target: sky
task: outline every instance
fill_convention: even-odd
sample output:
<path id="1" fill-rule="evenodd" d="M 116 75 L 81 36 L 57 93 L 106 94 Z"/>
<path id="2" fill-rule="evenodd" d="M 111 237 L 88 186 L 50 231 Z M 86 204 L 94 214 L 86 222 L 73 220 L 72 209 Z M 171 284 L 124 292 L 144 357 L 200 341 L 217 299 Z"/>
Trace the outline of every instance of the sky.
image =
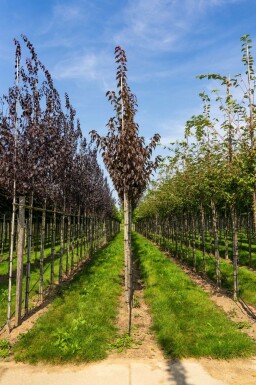
<path id="1" fill-rule="evenodd" d="M 116 89 L 114 49 L 119 44 L 126 52 L 128 63 L 128 84 L 138 100 L 138 112 L 136 120 L 140 127 L 140 134 L 148 140 L 156 132 L 161 135 L 161 143 L 166 145 L 170 142 L 182 139 L 185 122 L 192 116 L 202 112 L 202 103 L 198 94 L 204 90 L 208 92 L 217 86 L 206 80 L 196 79 L 196 75 L 211 73 L 219 73 L 223 75 L 234 74 L 241 71 L 241 36 L 248 33 L 254 41 L 256 34 L 256 1 L 250 0 L 67 0 L 0 0 L 0 23 L 1 27 L 0 40 L 0 94 L 5 93 L 14 82 L 14 51 L 13 38 L 19 39 L 21 34 L 25 34 L 34 45 L 40 59 L 48 69 L 53 78 L 55 86 L 61 95 L 67 92 L 80 120 L 83 131 L 87 138 L 90 130 L 97 130 L 102 134 L 106 133 L 106 125 L 113 112 L 112 107 L 105 96 L 106 91 Z M 169 155 L 162 147 L 158 147 L 155 154 Z"/>

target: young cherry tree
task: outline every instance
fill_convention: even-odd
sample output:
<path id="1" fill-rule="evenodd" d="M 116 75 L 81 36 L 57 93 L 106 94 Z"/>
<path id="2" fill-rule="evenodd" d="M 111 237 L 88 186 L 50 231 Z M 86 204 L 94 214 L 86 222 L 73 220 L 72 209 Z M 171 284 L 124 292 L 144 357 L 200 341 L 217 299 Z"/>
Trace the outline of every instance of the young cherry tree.
<path id="1" fill-rule="evenodd" d="M 158 134 L 154 135 L 149 145 L 145 145 L 145 141 L 143 137 L 139 136 L 139 127 L 135 120 L 137 101 L 136 97 L 131 91 L 127 82 L 127 69 L 126 65 L 127 61 L 125 51 L 119 46 L 115 48 L 115 57 L 117 65 L 117 71 L 116 76 L 117 82 L 117 93 L 113 91 L 108 91 L 106 95 L 114 108 L 115 116 L 110 118 L 108 124 L 108 131 L 106 136 L 101 136 L 95 131 L 91 131 L 92 140 L 96 142 L 97 147 L 101 149 L 103 159 L 123 206 L 124 212 L 124 247 L 125 269 L 125 282 L 126 300 L 128 307 L 129 316 L 128 327 L 128 332 L 130 335 L 131 325 L 132 299 L 133 295 L 131 232 L 132 213 L 145 189 L 151 173 L 157 166 L 161 157 L 156 157 L 155 162 L 151 160 L 152 151 L 161 138 Z"/>

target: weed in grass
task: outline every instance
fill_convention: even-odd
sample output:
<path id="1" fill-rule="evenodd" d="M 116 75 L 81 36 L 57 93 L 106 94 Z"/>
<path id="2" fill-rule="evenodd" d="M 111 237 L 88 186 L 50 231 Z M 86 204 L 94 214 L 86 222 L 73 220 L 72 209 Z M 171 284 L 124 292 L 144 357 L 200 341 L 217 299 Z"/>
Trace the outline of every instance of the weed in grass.
<path id="1" fill-rule="evenodd" d="M 133 308 L 140 308 L 141 305 L 140 302 L 139 298 L 137 296 L 133 296 Z"/>
<path id="2" fill-rule="evenodd" d="M 230 310 L 227 312 L 227 314 L 230 318 L 231 316 L 231 318 L 236 316 L 237 314 L 236 308 L 235 310 L 234 308 Z"/>
<path id="3" fill-rule="evenodd" d="M 126 333 L 125 333 L 121 335 L 116 335 L 116 339 L 111 343 L 109 345 L 109 350 L 113 350 L 117 349 L 117 352 L 121 353 L 123 350 L 128 349 L 138 349 L 142 342 L 141 340 L 136 340 L 130 336 Z"/>
<path id="4" fill-rule="evenodd" d="M 8 299 L 8 290 L 6 289 L 0 289 L 0 295 L 1 301 L 4 301 Z"/>
<path id="5" fill-rule="evenodd" d="M 56 338 L 56 341 L 54 342 L 54 346 L 58 347 L 63 353 L 69 353 L 73 354 L 79 351 L 81 348 L 78 343 L 79 342 L 74 341 L 73 338 L 72 332 L 67 332 L 60 329 L 59 329 L 54 333 L 53 334 L 54 338 Z"/>
<path id="6" fill-rule="evenodd" d="M 248 329 L 252 327 L 250 323 L 251 322 L 245 321 L 241 321 L 236 323 L 238 329 Z"/>
<path id="7" fill-rule="evenodd" d="M 11 346 L 9 342 L 5 339 L 1 339 L 3 340 L 0 340 L 0 358 L 4 358 L 8 357 L 11 351 Z"/>

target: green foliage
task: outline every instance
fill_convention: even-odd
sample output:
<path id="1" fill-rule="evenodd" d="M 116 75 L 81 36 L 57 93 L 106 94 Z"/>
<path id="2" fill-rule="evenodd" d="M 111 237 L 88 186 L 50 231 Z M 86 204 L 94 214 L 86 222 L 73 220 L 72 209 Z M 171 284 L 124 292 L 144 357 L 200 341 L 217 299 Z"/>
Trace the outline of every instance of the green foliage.
<path id="1" fill-rule="evenodd" d="M 11 352 L 11 346 L 9 342 L 5 339 L 0 339 L 0 358 L 5 358 L 9 356 Z"/>
<path id="2" fill-rule="evenodd" d="M 140 304 L 139 298 L 138 297 L 134 295 L 133 298 L 133 308 L 140 308 L 141 305 Z"/>
<path id="3" fill-rule="evenodd" d="M 135 254 L 138 258 L 143 278 L 146 284 L 145 294 L 145 298 L 150 307 L 153 318 L 153 327 L 156 333 L 158 342 L 162 347 L 167 357 L 175 358 L 190 357 L 204 357 L 225 358 L 244 357 L 253 355 L 256 351 L 255 343 L 248 337 L 240 332 L 237 325 L 232 322 L 209 300 L 208 295 L 195 285 L 174 263 L 169 260 L 154 246 L 137 233 L 134 237 L 134 242 Z"/>
<path id="4" fill-rule="evenodd" d="M 115 350 L 115 349 L 120 353 L 127 349 L 138 349 L 142 342 L 141 340 L 137 340 L 130 336 L 129 335 L 128 333 L 125 333 L 121 335 L 116 335 L 115 341 L 109 344 L 109 349 L 111 350 Z"/>

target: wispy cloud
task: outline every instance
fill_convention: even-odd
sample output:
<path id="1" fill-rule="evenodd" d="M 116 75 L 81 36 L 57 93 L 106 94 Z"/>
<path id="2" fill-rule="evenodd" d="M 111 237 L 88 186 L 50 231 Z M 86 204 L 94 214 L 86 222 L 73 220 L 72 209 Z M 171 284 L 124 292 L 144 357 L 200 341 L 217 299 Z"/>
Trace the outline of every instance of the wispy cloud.
<path id="1" fill-rule="evenodd" d="M 80 57 L 79 56 L 75 57 L 69 58 L 60 62 L 55 66 L 53 74 L 55 78 L 60 79 L 74 79 L 78 78 L 81 79 L 92 80 L 96 79 L 97 75 L 97 69 L 98 61 L 96 55 L 92 53 L 84 55 Z"/>
<path id="2" fill-rule="evenodd" d="M 186 111 L 184 117 L 185 115 L 184 120 L 183 120 L 179 118 L 173 118 L 165 119 L 157 123 L 157 130 L 162 133 L 161 134 L 161 138 L 160 143 L 165 146 L 170 144 L 170 143 L 183 138 L 185 125 L 186 121 L 191 115 L 196 113 L 198 111 Z"/>
<path id="3" fill-rule="evenodd" d="M 75 2 L 71 4 L 73 5 L 67 4 L 62 4 L 58 3 L 58 4 L 52 6 L 51 11 L 47 18 L 45 18 L 42 26 L 38 27 L 39 33 L 42 35 L 51 34 L 55 35 L 59 30 L 63 32 L 71 27 L 77 26 L 77 23 L 81 23 L 86 24 L 88 17 L 87 12 L 86 14 L 85 9 L 79 2 Z M 61 35 L 60 38 L 61 41 Z"/>
<path id="4" fill-rule="evenodd" d="M 152 0 L 138 0 L 137 2 L 130 0 L 127 7 L 123 13 L 124 27 L 119 33 L 115 34 L 114 39 L 116 43 L 135 45 L 152 50 L 172 51 L 176 51 L 181 44 L 180 39 L 190 31 L 200 17 L 210 8 L 222 6 L 231 3 L 241 2 L 242 0 Z M 201 27 L 197 23 L 197 29 Z"/>
<path id="5" fill-rule="evenodd" d="M 104 90 L 113 89 L 113 75 L 112 71 L 113 63 L 113 59 L 111 55 L 102 51 L 98 53 L 93 52 L 72 54 L 71 56 L 64 60 L 57 63 L 54 68 L 53 73 L 53 77 L 57 79 L 78 79 L 81 81 L 94 81 L 101 85 Z"/>
<path id="6" fill-rule="evenodd" d="M 84 18 L 84 13 L 80 6 L 74 5 L 58 4 L 54 6 L 53 11 L 54 18 L 57 20 L 66 21 L 76 21 L 76 20 Z"/>

